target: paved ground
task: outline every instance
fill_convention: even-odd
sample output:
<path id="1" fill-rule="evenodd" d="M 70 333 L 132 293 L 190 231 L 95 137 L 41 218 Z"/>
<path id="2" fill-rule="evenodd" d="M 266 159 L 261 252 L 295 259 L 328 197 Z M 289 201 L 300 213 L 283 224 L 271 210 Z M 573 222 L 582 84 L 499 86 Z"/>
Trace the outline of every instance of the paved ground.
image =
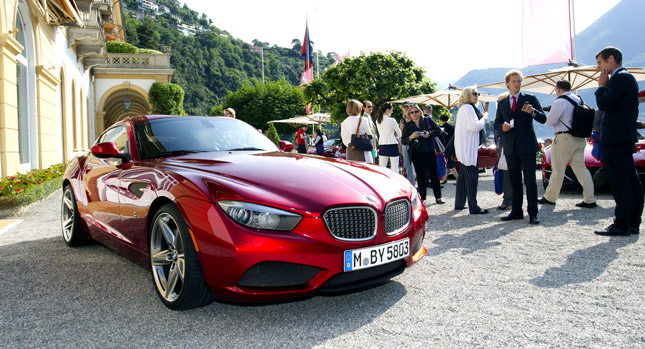
<path id="1" fill-rule="evenodd" d="M 416 265 L 385 285 L 341 296 L 311 298 L 287 303 L 259 306 L 242 306 L 218 303 L 186 312 L 174 312 L 166 309 L 156 297 L 150 275 L 145 269 L 97 244 L 75 249 L 66 247 L 59 235 L 59 205 L 60 191 L 14 218 L 21 222 L 0 232 L 0 347 L 148 347 L 155 346 L 190 347 L 286 347 L 290 348 L 383 347 L 645 347 L 645 306 L 642 292 L 645 288 L 645 252 L 639 235 L 609 238 L 594 235 L 592 231 L 609 225 L 613 211 L 613 201 L 607 192 L 598 195 L 600 208 L 580 209 L 573 205 L 582 199 L 578 191 L 566 191 L 555 206 L 543 207 L 540 213 L 542 225 L 530 226 L 527 221 L 501 222 L 498 218 L 505 213 L 493 210 L 490 215 L 476 216 L 451 210 L 455 187 L 450 181 L 443 190 L 447 205 L 428 205 L 431 218 L 425 243 L 430 253 Z M 481 177 L 479 200 L 481 206 L 493 209 L 502 200 L 492 192 L 492 176 L 489 171 Z"/>

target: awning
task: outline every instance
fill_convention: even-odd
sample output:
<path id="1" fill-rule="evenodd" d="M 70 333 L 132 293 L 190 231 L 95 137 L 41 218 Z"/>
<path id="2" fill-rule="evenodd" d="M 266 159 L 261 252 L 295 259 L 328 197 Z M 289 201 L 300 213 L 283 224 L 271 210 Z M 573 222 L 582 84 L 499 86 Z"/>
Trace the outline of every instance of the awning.
<path id="1" fill-rule="evenodd" d="M 61 22 L 72 22 L 76 23 L 80 27 L 85 27 L 84 23 L 80 16 L 80 13 L 76 5 L 75 1 L 65 0 L 47 0 L 53 13 L 57 15 L 61 20 Z"/>

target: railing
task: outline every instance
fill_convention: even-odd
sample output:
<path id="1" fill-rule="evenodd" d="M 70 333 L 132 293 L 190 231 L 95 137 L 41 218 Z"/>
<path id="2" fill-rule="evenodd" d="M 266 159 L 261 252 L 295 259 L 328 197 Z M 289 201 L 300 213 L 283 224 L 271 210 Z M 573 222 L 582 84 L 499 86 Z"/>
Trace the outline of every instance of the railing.
<path id="1" fill-rule="evenodd" d="M 130 68 L 128 67 L 136 68 L 165 69 L 170 68 L 170 54 L 160 54 L 156 55 L 150 54 L 139 54 L 117 53 L 108 53 L 106 60 L 106 67 L 111 68 Z"/>

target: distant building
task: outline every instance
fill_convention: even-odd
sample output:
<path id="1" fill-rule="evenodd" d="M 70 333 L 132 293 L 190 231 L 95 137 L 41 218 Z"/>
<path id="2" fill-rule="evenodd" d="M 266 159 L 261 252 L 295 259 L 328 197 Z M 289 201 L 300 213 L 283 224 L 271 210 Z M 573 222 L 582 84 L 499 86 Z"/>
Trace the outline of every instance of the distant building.
<path id="1" fill-rule="evenodd" d="M 191 25 L 187 25 L 183 23 L 181 23 L 177 25 L 177 29 L 185 36 L 189 36 L 194 35 L 196 34 L 196 30 L 195 26 Z"/>
<path id="2" fill-rule="evenodd" d="M 154 11 L 155 13 L 160 9 L 154 0 L 141 0 L 140 5 L 142 9 L 148 9 Z"/>
<path id="3" fill-rule="evenodd" d="M 159 5 L 159 9 L 158 14 L 163 13 L 169 13 L 171 12 L 170 8 L 166 7 L 168 6 L 163 5 Z"/>

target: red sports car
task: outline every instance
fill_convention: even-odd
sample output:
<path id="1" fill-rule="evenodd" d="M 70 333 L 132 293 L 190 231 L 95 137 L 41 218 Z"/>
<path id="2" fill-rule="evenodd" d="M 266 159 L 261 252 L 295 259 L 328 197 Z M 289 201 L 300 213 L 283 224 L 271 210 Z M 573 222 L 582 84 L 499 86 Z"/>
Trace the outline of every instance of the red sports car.
<path id="1" fill-rule="evenodd" d="M 645 182 L 645 137 L 643 134 L 644 130 L 639 130 L 639 139 L 635 146 L 636 146 L 636 151 L 633 156 L 637 173 L 641 181 Z M 549 180 L 552 172 L 551 159 L 551 144 L 544 151 L 542 157 L 542 175 L 544 188 L 548 187 Z M 596 173 L 601 166 L 601 162 L 591 155 L 592 148 L 592 144 L 587 144 L 585 151 L 585 165 L 590 172 L 592 176 Z M 565 171 L 564 184 L 579 184 L 575 175 L 569 165 L 568 163 Z M 594 183 L 596 189 L 605 183 Z"/>
<path id="2" fill-rule="evenodd" d="M 237 302 L 263 302 L 310 295 L 318 291 L 336 292 L 378 283 L 397 275 L 423 257 L 426 252 L 423 242 L 428 214 L 416 191 L 405 178 L 374 165 L 282 152 L 269 140 L 243 121 L 224 117 L 137 116 L 120 121 L 101 134 L 89 152 L 70 161 L 64 176 L 61 215 L 63 239 L 70 247 L 95 240 L 151 269 L 156 291 L 164 304 L 172 309 L 189 309 L 207 304 L 214 298 Z"/>

